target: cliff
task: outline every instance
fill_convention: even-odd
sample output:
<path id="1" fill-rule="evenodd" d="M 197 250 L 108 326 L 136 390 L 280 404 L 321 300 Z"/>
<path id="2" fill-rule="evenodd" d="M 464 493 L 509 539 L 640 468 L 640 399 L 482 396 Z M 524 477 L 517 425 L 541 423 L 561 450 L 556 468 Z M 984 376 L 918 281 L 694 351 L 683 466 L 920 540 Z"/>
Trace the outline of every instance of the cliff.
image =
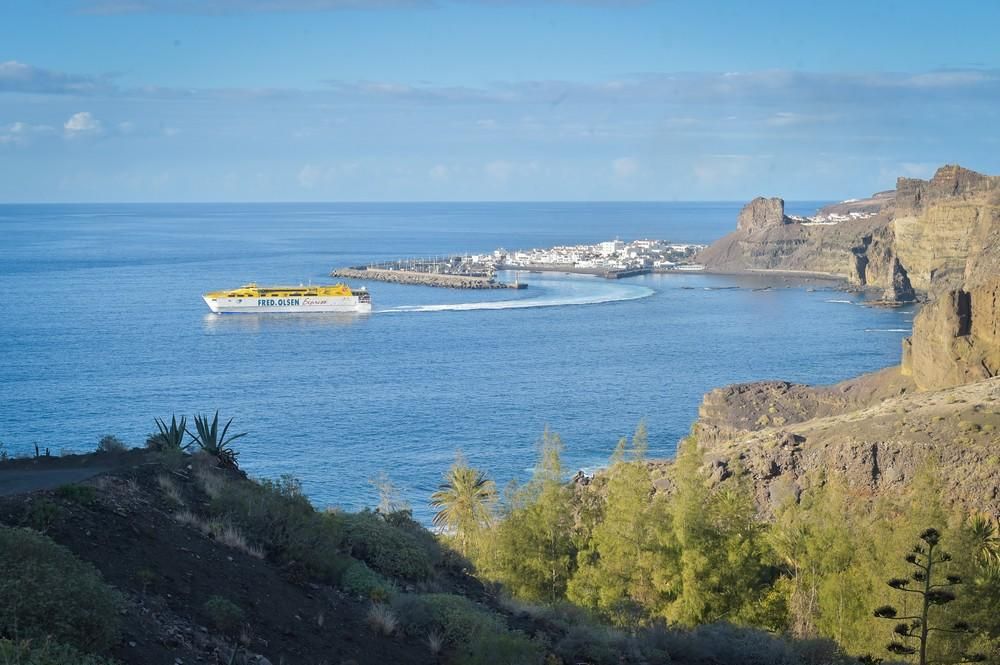
<path id="1" fill-rule="evenodd" d="M 822 209 L 812 218 L 788 218 L 781 209 L 780 222 L 774 202 L 781 199 L 754 199 L 738 216 L 737 230 L 709 246 L 696 259 L 712 270 L 721 272 L 798 271 L 821 273 L 842 278 L 855 287 L 881 291 L 885 300 L 906 301 L 919 297 L 931 297 L 1000 271 L 1000 176 L 986 176 L 958 166 L 943 166 L 930 181 L 900 177 L 895 192 L 883 192 L 861 201 L 849 201 Z"/>
<path id="2" fill-rule="evenodd" d="M 1000 375 L 1000 275 L 984 279 L 980 284 L 948 292 L 931 304 L 924 307 L 915 319 L 912 336 L 905 341 L 903 348 L 902 373 L 911 378 L 919 390 L 935 390 L 991 378 Z"/>
<path id="3" fill-rule="evenodd" d="M 751 478 L 761 513 L 768 515 L 826 474 L 840 474 L 859 498 L 899 490 L 927 465 L 932 465 L 945 485 L 944 501 L 967 510 L 1000 512 L 1000 178 L 945 165 L 928 181 L 900 177 L 895 192 L 825 208 L 813 221 L 778 216 L 755 199 L 740 215 L 737 231 L 706 249 L 699 259 L 713 269 L 738 272 L 760 270 L 808 270 L 835 273 L 855 285 L 882 289 L 894 301 L 923 296 L 930 301 L 915 318 L 912 335 L 903 342 L 901 365 L 830 386 L 817 387 L 778 381 L 764 381 L 719 388 L 705 395 L 693 433 L 705 456 L 709 476 L 718 483 L 740 467 Z M 658 488 L 669 491 L 669 482 L 663 479 Z"/>

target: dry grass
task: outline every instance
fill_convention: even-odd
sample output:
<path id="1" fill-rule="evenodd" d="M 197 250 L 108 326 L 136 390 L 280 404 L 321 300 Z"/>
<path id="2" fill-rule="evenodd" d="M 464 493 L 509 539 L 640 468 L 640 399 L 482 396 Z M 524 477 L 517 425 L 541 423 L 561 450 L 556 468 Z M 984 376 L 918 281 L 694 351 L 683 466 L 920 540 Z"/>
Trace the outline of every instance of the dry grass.
<path id="1" fill-rule="evenodd" d="M 196 468 L 194 475 L 196 482 L 199 488 L 212 499 L 218 498 L 224 492 L 226 481 L 211 469 L 203 467 Z"/>
<path id="2" fill-rule="evenodd" d="M 238 550 L 259 559 L 263 559 L 265 555 L 264 551 L 259 547 L 249 543 L 237 527 L 217 519 L 206 521 L 186 509 L 175 514 L 175 519 L 182 524 L 196 528 L 205 535 L 228 547 Z"/>
<path id="3" fill-rule="evenodd" d="M 375 632 L 387 636 L 392 635 L 396 630 L 398 626 L 398 619 L 388 606 L 378 603 L 372 605 L 368 613 L 367 620 L 369 624 Z"/>
<path id="4" fill-rule="evenodd" d="M 165 474 L 159 474 L 156 478 L 157 483 L 167 497 L 176 504 L 183 506 L 185 503 L 179 489 L 174 481 L 170 477 Z"/>
<path id="5" fill-rule="evenodd" d="M 444 646 L 444 638 L 438 632 L 431 632 L 427 637 L 427 645 L 432 655 L 437 656 L 440 654 Z"/>

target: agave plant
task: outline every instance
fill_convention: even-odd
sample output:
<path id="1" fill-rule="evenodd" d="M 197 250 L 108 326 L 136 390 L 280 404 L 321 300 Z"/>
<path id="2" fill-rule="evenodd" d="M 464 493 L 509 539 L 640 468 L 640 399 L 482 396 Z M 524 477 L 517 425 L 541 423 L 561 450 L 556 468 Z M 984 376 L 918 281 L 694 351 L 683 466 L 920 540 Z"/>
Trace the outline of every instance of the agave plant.
<path id="1" fill-rule="evenodd" d="M 182 416 L 179 423 L 173 414 L 168 428 L 164 420 L 157 418 L 154 419 L 159 431 L 154 437 L 156 444 L 156 449 L 161 451 L 176 450 L 186 450 L 191 444 L 184 445 L 183 441 L 186 431 L 186 416 Z"/>
<path id="2" fill-rule="evenodd" d="M 194 419 L 197 434 L 188 431 L 197 445 L 205 452 L 217 458 L 221 467 L 237 470 L 238 466 L 237 462 L 238 452 L 232 448 L 232 442 L 237 439 L 246 435 L 246 432 L 227 437 L 227 433 L 233 419 L 228 420 L 220 435 L 218 428 L 219 415 L 217 410 L 211 422 L 206 415 L 195 415 Z"/>

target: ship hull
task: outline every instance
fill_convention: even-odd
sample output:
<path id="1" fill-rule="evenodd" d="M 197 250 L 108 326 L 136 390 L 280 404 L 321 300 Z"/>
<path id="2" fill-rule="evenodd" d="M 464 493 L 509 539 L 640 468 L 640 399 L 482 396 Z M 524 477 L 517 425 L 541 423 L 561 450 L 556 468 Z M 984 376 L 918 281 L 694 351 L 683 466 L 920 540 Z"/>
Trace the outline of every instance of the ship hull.
<path id="1" fill-rule="evenodd" d="M 203 299 L 212 312 L 219 314 L 226 313 L 328 313 L 332 312 L 351 313 L 371 313 L 371 302 L 362 301 L 358 296 L 309 296 L 289 298 L 252 297 L 234 298 L 211 298 L 203 295 Z"/>

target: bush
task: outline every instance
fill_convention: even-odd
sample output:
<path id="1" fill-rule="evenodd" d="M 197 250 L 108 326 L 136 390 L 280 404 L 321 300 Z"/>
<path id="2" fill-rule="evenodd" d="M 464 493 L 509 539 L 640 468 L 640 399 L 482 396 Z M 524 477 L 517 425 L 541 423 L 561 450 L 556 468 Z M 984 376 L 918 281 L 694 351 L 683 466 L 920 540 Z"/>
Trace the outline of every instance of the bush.
<path id="1" fill-rule="evenodd" d="M 87 506 L 92 505 L 96 500 L 96 493 L 93 487 L 82 485 L 74 485 L 70 484 L 61 486 L 56 489 L 56 495 L 67 500 Z"/>
<path id="2" fill-rule="evenodd" d="M 48 637 L 88 651 L 98 651 L 108 648 L 117 641 L 122 597 L 104 582 L 93 566 L 78 559 L 68 550 L 45 536 L 28 529 L 0 527 L 0 619 L 0 635 L 17 635 L 23 638 L 44 640 Z"/>
<path id="3" fill-rule="evenodd" d="M 85 654 L 69 646 L 46 640 L 40 642 L 27 640 L 17 642 L 0 638 L 0 662 L 4 665 L 113 665 L 114 661 L 96 656 Z"/>
<path id="4" fill-rule="evenodd" d="M 341 515 L 340 519 L 344 525 L 346 543 L 350 550 L 351 555 L 364 561 L 373 569 L 390 578 L 418 581 L 426 579 L 431 575 L 433 568 L 432 554 L 413 533 L 411 527 L 397 527 L 387 522 L 381 515 L 367 510 L 358 513 Z"/>
<path id="5" fill-rule="evenodd" d="M 391 582 L 369 568 L 363 562 L 353 561 L 344 571 L 341 577 L 340 586 L 346 592 L 379 602 L 389 599 L 395 590 Z"/>
<path id="6" fill-rule="evenodd" d="M 242 531 L 254 541 L 264 544 L 269 553 L 284 563 L 303 567 L 307 574 L 332 582 L 339 580 L 349 561 L 339 553 L 343 542 L 342 526 L 336 516 L 317 513 L 302 492 L 299 482 L 290 476 L 284 476 L 277 481 L 263 480 L 258 483 L 240 481 L 227 483 L 225 488 L 212 487 L 209 493 L 214 495 L 211 506 L 213 512 L 224 516 L 241 527 Z"/>
<path id="7" fill-rule="evenodd" d="M 101 438 L 96 449 L 96 452 L 101 453 L 117 453 L 126 451 L 128 448 L 126 444 L 115 436 L 109 434 Z"/>
<path id="8" fill-rule="evenodd" d="M 469 640 L 476 639 L 478 635 L 505 630 L 505 626 L 498 616 L 482 608 L 464 597 L 450 594 L 400 594 L 393 599 L 392 605 L 403 629 L 407 634 L 418 638 L 434 633 L 440 635 L 448 645 L 462 644 Z"/>
<path id="9" fill-rule="evenodd" d="M 239 606 L 224 597 L 213 595 L 203 604 L 203 611 L 213 628 L 227 634 L 233 635 L 241 628 L 244 618 L 244 612 Z"/>
<path id="10" fill-rule="evenodd" d="M 41 532 L 45 532 L 59 520 L 61 519 L 64 511 L 58 504 L 46 498 L 39 498 L 32 501 L 25 514 L 25 523 L 32 528 Z"/>
<path id="11" fill-rule="evenodd" d="M 497 632 L 488 632 L 478 635 L 476 639 L 467 643 L 458 653 L 456 662 L 461 665 L 541 665 L 544 657 L 544 650 L 541 645 L 529 638 L 519 631 L 502 630 Z M 616 659 L 616 663 L 622 662 Z"/>

